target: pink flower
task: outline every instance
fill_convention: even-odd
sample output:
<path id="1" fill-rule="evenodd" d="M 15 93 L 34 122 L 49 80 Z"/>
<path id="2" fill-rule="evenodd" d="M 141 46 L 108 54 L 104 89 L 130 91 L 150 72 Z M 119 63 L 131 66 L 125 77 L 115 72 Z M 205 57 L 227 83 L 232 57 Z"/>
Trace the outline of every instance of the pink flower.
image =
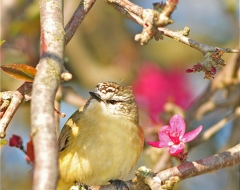
<path id="1" fill-rule="evenodd" d="M 160 130 L 158 134 L 159 138 L 159 142 L 147 142 L 149 145 L 155 147 L 160 148 L 164 148 L 169 147 L 169 153 L 174 156 L 176 156 L 184 151 L 185 143 L 191 141 L 198 136 L 198 135 L 202 130 L 203 127 L 201 126 L 185 134 L 186 126 L 184 121 L 182 117 L 181 116 L 176 114 L 170 120 L 170 125 L 163 126 Z"/>
<path id="2" fill-rule="evenodd" d="M 9 146 L 16 147 L 21 149 L 23 147 L 22 142 L 23 144 L 22 138 L 20 136 L 16 135 L 13 134 L 9 141 Z"/>
<path id="3" fill-rule="evenodd" d="M 140 108 L 144 109 L 149 115 L 151 119 L 154 123 L 160 123 L 161 121 L 159 116 L 163 109 L 166 102 L 170 101 L 183 108 L 186 108 L 189 104 L 190 100 L 192 100 L 193 96 L 192 90 L 189 86 L 189 82 L 186 77 L 183 71 L 174 69 L 175 70 L 164 70 L 154 63 L 147 62 L 142 64 L 138 71 L 137 77 L 133 83 L 133 92 L 135 96 L 137 102 Z"/>

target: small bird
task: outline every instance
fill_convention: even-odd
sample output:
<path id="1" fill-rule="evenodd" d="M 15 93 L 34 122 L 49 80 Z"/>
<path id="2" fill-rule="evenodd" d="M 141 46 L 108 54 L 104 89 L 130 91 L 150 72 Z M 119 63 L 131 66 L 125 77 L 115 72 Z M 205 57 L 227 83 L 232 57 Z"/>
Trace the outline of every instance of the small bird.
<path id="1" fill-rule="evenodd" d="M 124 180 L 127 174 L 129 174 L 135 166 L 141 154 L 144 142 L 143 132 L 139 125 L 138 108 L 132 92 L 131 87 L 125 87 L 114 82 L 104 82 L 97 85 L 94 92 L 89 92 L 91 96 L 83 108 L 78 109 L 68 120 L 61 131 L 59 138 L 59 169 L 60 177 L 58 183 L 58 190 L 67 190 L 77 182 L 91 186 L 96 185 L 104 185 L 113 180 Z"/>

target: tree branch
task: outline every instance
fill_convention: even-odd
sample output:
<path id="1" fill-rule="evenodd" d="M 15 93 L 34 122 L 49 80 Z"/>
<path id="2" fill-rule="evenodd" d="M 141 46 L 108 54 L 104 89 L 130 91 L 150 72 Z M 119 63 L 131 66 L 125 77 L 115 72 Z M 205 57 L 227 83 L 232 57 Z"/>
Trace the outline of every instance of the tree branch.
<path id="1" fill-rule="evenodd" d="M 21 104 L 25 98 L 26 101 L 30 99 L 29 97 L 28 97 L 31 92 L 32 88 L 32 83 L 28 82 L 26 82 L 17 89 L 17 91 L 12 91 L 4 92 L 0 94 L 0 138 L 4 138 L 6 135 L 6 130 L 10 122 L 18 108 Z M 75 12 L 72 17 L 69 21 L 65 28 L 65 45 L 68 44 L 71 39 L 77 30 L 78 27 L 81 23 L 95 2 L 97 0 L 81 0 L 81 1 Z M 69 81 L 72 77 L 70 73 L 66 71 L 63 71 L 61 77 L 64 81 Z M 42 47 L 42 49 L 46 48 L 44 43 Z"/>
<path id="2" fill-rule="evenodd" d="M 211 46 L 206 45 L 186 37 L 189 33 L 190 31 L 186 28 L 185 30 L 181 31 L 177 31 L 175 32 L 168 29 L 164 28 L 163 27 L 173 23 L 172 21 L 168 22 L 165 20 L 170 20 L 171 15 L 176 8 L 178 1 L 168 0 L 165 5 L 161 4 L 156 8 L 155 7 L 157 6 L 154 4 L 155 9 L 161 9 L 159 14 L 159 18 L 155 19 L 158 20 L 157 25 L 159 31 L 164 35 L 170 38 L 174 39 L 198 50 L 202 52 L 203 53 L 216 51 L 217 47 Z M 112 6 L 119 12 L 124 16 L 140 25 L 144 27 L 145 24 L 150 24 L 145 22 L 144 21 L 144 17 L 147 15 L 144 15 L 144 11 L 148 11 L 150 10 L 153 12 L 148 14 L 154 14 L 154 10 L 148 9 L 144 9 L 141 7 L 127 0 L 102 0 Z M 240 51 L 236 49 L 224 48 L 217 48 L 220 50 L 227 53 L 236 53 Z M 152 20 L 146 20 L 149 22 L 155 22 Z"/>
<path id="3" fill-rule="evenodd" d="M 80 0 L 80 2 L 77 8 L 69 21 L 65 27 L 65 44 L 67 45 L 74 35 L 78 28 L 78 27 L 81 23 L 87 14 L 94 4 L 96 0 Z"/>
<path id="4" fill-rule="evenodd" d="M 221 70 L 211 82 L 203 93 L 203 94 L 198 97 L 191 106 L 186 112 L 186 114 L 185 121 L 188 126 L 192 120 L 200 120 L 203 115 L 203 111 L 205 114 L 211 110 L 212 112 L 214 107 L 213 103 L 208 103 L 207 108 L 203 109 L 207 102 L 212 102 L 212 98 L 218 91 L 223 90 L 227 90 L 231 88 L 229 87 L 232 87 L 228 94 L 232 94 L 236 96 L 235 100 L 232 101 L 236 103 L 237 103 L 239 97 L 238 94 L 239 94 L 240 76 L 238 73 L 240 72 L 240 55 L 238 54 L 234 54 L 231 59 L 228 63 L 225 68 Z M 228 102 L 232 100 L 226 99 L 227 103 Z M 230 105 L 234 107 L 234 104 Z M 230 106 L 229 104 L 228 109 Z"/>
<path id="5" fill-rule="evenodd" d="M 33 189 L 37 190 L 42 189 L 55 190 L 58 177 L 58 154 L 57 137 L 55 128 L 54 111 L 54 101 L 56 92 L 60 83 L 60 76 L 63 69 L 64 36 L 63 19 L 63 7 L 62 0 L 40 0 L 40 7 L 41 31 L 41 56 L 40 61 L 37 67 L 37 73 L 33 83 L 31 107 L 31 131 L 33 139 L 35 160 L 35 163 L 33 179 Z"/>
<path id="6" fill-rule="evenodd" d="M 222 51 L 228 53 L 237 53 L 240 51 L 236 49 L 224 48 L 220 48 L 212 46 L 207 45 L 196 41 L 187 37 L 180 32 L 178 31 L 175 32 L 165 28 L 159 28 L 159 32 L 160 30 L 163 34 L 164 35 L 170 38 L 177 40 L 177 41 L 189 46 L 203 53 L 204 55 L 207 52 L 215 52 L 217 48 Z"/>
<path id="7" fill-rule="evenodd" d="M 62 89 L 62 100 L 66 101 L 68 103 L 77 107 L 81 107 L 81 106 L 85 105 L 85 104 L 87 101 L 88 100 L 84 98 L 74 91 L 71 87 L 65 86 Z"/>
<path id="8" fill-rule="evenodd" d="M 4 138 L 6 135 L 6 130 L 9 124 L 15 113 L 23 101 L 26 100 L 26 101 L 30 99 L 30 95 L 32 86 L 32 83 L 28 82 L 24 82 L 16 91 L 12 91 L 2 92 L 0 94 L 0 100 L 1 104 L 0 111 L 2 116 L 0 118 L 0 138 Z"/>
<path id="9" fill-rule="evenodd" d="M 166 36 L 175 40 L 198 50 L 204 54 L 204 60 L 197 64 L 193 66 L 193 68 L 187 70 L 188 73 L 204 71 L 205 73 L 205 79 L 211 79 L 215 77 L 216 71 L 216 66 L 225 66 L 226 64 L 222 58 L 221 58 L 224 53 L 237 53 L 240 51 L 236 49 L 224 48 L 220 48 L 211 46 L 198 42 L 187 37 L 185 37 L 189 35 L 190 30 L 187 26 L 183 30 L 174 32 L 163 27 L 173 23 L 173 20 L 170 19 L 171 15 L 176 8 L 178 0 L 167 0 L 166 3 L 153 3 L 154 9 L 144 9 L 132 3 L 127 0 L 103 0 L 107 3 L 112 6 L 123 15 L 128 18 L 137 23 L 143 27 L 142 34 L 135 34 L 135 40 L 140 41 L 141 45 L 146 45 L 153 37 L 156 40 L 163 39 L 163 36 Z"/>
<path id="10" fill-rule="evenodd" d="M 232 148 L 227 150 L 223 152 L 206 158 L 191 162 L 184 163 L 178 166 L 162 171 L 157 174 L 157 177 L 159 177 L 163 183 L 169 179 L 171 177 L 175 177 L 175 176 L 179 177 L 180 180 L 183 180 L 192 177 L 215 171 L 223 168 L 228 167 L 240 162 L 240 143 Z"/>
<path id="11" fill-rule="evenodd" d="M 60 0 L 54 1 L 44 1 L 40 1 L 41 11 L 41 23 L 42 27 L 41 38 L 41 59 L 38 66 L 38 71 L 33 86 L 33 98 L 31 108 L 32 133 L 33 137 L 35 152 L 35 165 L 33 185 L 34 189 L 55 189 L 57 178 L 57 152 L 56 137 L 54 121 L 54 113 L 53 104 L 56 92 L 60 82 L 60 77 L 62 70 L 64 42 L 64 33 L 62 21 L 62 3 Z M 147 28 L 149 33 L 153 32 L 148 38 L 150 39 L 159 35 L 156 39 L 161 39 L 161 35 L 169 37 L 192 47 L 200 51 L 211 58 L 213 54 L 206 54 L 209 52 L 215 52 L 218 50 L 229 53 L 235 53 L 239 51 L 226 48 L 218 48 L 199 43 L 185 36 L 189 34 L 186 29 L 184 34 L 180 31 L 174 32 L 161 27 L 171 23 L 170 16 L 175 8 L 175 6 L 165 8 L 166 12 L 156 13 L 156 11 L 146 10 L 126 0 L 105 0 L 128 18 Z M 152 189 L 160 188 L 161 184 L 160 179 L 164 183 L 170 180 L 174 183 L 179 180 L 209 172 L 215 170 L 230 166 L 239 162 L 239 144 L 231 149 L 222 153 L 194 162 L 189 162 L 181 165 L 161 172 L 156 175 L 151 174 L 147 176 L 146 183 L 150 185 Z M 72 37 L 85 16 L 95 2 L 95 0 L 87 0 L 80 3 L 72 18 L 65 28 L 66 32 L 66 45 Z M 4 137 L 6 127 L 18 107 L 23 100 L 23 93 L 17 94 L 12 93 L 17 99 L 12 98 L 13 103 L 15 103 L 15 107 L 8 107 L 12 115 L 6 114 L 6 118 L 3 118 L 0 123 L 3 121 L 4 125 L 0 127 L 1 133 Z M 132 189 L 149 189 L 144 182 L 136 182 L 128 181 Z M 149 18 L 153 18 L 154 15 L 159 15 L 159 21 L 150 22 L 154 26 L 148 29 L 149 23 Z M 210 92 L 205 92 L 211 97 L 218 89 L 212 89 L 209 85 Z M 151 15 L 146 20 L 144 14 Z M 160 32 L 155 31 L 155 26 Z M 31 85 L 26 88 L 31 90 Z M 235 80 L 236 85 L 240 82 Z"/>
<path id="12" fill-rule="evenodd" d="M 202 143 L 208 140 L 227 124 L 229 121 L 235 118 L 240 116 L 239 109 L 240 111 L 240 108 L 237 108 L 235 112 L 231 113 L 212 126 L 207 130 L 198 138 L 193 142 L 189 144 L 188 149 L 191 149 L 193 147 L 197 146 L 197 145 Z"/>
<path id="13" fill-rule="evenodd" d="M 128 185 L 129 190 L 148 190 L 171 189 L 174 185 L 182 180 L 208 173 L 228 167 L 240 162 L 240 143 L 232 148 L 221 153 L 205 158 L 195 161 L 183 163 L 183 164 L 167 169 L 155 174 L 150 170 L 145 167 L 141 167 L 135 172 L 136 178 L 132 180 L 126 181 L 127 187 Z M 117 186 L 113 184 L 108 185 L 100 186 L 90 186 L 91 190 L 117 190 Z"/>

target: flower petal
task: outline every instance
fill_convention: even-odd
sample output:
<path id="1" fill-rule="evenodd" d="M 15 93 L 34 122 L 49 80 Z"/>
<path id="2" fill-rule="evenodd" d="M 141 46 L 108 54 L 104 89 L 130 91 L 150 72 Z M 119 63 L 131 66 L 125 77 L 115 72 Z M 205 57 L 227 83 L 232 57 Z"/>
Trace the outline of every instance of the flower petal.
<path id="1" fill-rule="evenodd" d="M 179 143 L 181 144 L 171 146 L 170 150 L 169 148 L 169 153 L 174 156 L 178 155 L 180 153 L 184 150 L 185 144 L 183 143 Z"/>
<path id="2" fill-rule="evenodd" d="M 201 126 L 199 126 L 199 127 L 185 134 L 181 140 L 183 143 L 191 141 L 198 136 L 198 134 L 202 131 L 203 127 Z"/>
<path id="3" fill-rule="evenodd" d="M 158 134 L 159 139 L 160 141 L 161 147 L 167 147 L 170 145 L 168 144 L 172 142 L 172 141 L 170 137 L 169 136 L 169 132 L 170 126 L 166 125 L 167 126 L 163 126 L 160 130 Z"/>
<path id="4" fill-rule="evenodd" d="M 22 138 L 20 136 L 16 135 L 13 134 L 9 141 L 9 146 L 14 147 L 21 148 L 23 143 Z"/>
<path id="5" fill-rule="evenodd" d="M 170 119 L 170 121 L 171 131 L 174 132 L 179 132 L 179 135 L 180 137 L 184 135 L 186 128 L 186 127 L 185 123 L 183 119 L 180 115 L 176 114 Z"/>
<path id="6" fill-rule="evenodd" d="M 148 141 L 147 144 L 154 147 L 161 148 L 160 145 L 160 141 L 154 142 Z"/>

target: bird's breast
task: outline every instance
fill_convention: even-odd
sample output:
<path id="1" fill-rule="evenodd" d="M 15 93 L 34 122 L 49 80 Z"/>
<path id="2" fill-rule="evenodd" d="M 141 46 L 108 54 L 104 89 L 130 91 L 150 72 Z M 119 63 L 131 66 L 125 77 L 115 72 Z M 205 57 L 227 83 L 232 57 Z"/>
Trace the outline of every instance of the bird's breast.
<path id="1" fill-rule="evenodd" d="M 110 118 L 106 117 L 99 117 L 94 120 L 82 120 L 77 123 L 81 126 L 80 131 L 75 131 L 75 135 L 71 138 L 72 142 L 64 151 L 70 150 L 70 153 L 66 153 L 65 159 L 69 161 L 69 163 L 66 162 L 65 167 L 68 167 L 68 173 L 74 174 L 70 180 L 80 181 L 89 185 L 99 185 L 106 184 L 109 180 L 116 179 L 123 179 L 135 166 L 141 153 L 143 145 L 143 137 L 141 129 L 134 123 L 122 117 L 114 117 Z"/>

